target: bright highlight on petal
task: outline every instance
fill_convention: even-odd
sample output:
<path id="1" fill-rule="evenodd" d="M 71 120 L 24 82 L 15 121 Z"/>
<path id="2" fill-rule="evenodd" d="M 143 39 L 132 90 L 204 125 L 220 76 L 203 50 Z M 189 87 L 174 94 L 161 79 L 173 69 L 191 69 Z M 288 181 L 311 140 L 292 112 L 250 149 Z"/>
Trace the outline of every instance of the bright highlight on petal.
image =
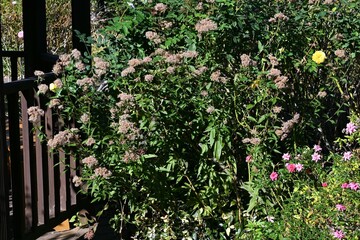
<path id="1" fill-rule="evenodd" d="M 55 92 L 58 88 L 54 83 L 51 83 L 49 86 L 50 91 L 51 91 Z"/>

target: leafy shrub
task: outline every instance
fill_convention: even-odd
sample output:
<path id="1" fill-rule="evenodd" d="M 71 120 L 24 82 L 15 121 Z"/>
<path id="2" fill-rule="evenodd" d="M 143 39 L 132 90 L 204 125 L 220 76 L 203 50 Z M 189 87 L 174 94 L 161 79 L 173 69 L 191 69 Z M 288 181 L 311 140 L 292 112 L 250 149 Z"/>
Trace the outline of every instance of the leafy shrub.
<path id="1" fill-rule="evenodd" d="M 75 50 L 69 55 L 62 55 L 54 70 L 61 77 L 49 88 L 53 91 L 45 93 L 51 99 L 49 107 L 65 122 L 77 121 L 77 128 L 65 129 L 48 141 L 50 148 L 64 151 L 83 163 L 81 177 L 74 176 L 74 182 L 97 201 L 104 200 L 115 205 L 117 211 L 111 223 L 121 235 L 125 227 L 132 226 L 134 239 L 222 239 L 325 239 L 345 233 L 348 238 L 356 240 L 358 225 L 358 190 L 341 188 L 342 183 L 359 183 L 357 144 L 359 140 L 358 131 L 359 99 L 357 95 L 359 60 L 358 17 L 359 3 L 355 1 L 292 1 L 209 1 L 204 2 L 184 1 L 166 1 L 166 3 L 132 2 L 116 5 L 122 14 L 109 20 L 89 41 L 95 48 L 93 56 L 82 56 Z M 355 131 L 334 143 L 343 133 L 350 112 Z M 348 162 L 341 159 L 342 151 L 353 152 Z"/>

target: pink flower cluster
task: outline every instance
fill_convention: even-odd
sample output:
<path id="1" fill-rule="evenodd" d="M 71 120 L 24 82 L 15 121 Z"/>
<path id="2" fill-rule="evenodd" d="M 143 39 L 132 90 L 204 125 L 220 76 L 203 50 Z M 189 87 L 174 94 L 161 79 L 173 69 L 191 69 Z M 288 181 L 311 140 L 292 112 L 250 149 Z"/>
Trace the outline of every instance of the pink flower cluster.
<path id="1" fill-rule="evenodd" d="M 82 158 L 82 163 L 88 167 L 90 168 L 97 165 L 98 163 L 97 159 L 95 157 L 91 156 L 87 157 L 83 159 Z"/>
<path id="2" fill-rule="evenodd" d="M 350 122 L 346 125 L 345 133 L 349 135 L 353 134 L 355 131 L 356 133 L 357 127 L 354 123 Z"/>
<path id="3" fill-rule="evenodd" d="M 320 145 L 314 145 L 313 149 L 314 149 L 315 152 L 320 152 L 322 149 Z"/>
<path id="4" fill-rule="evenodd" d="M 346 207 L 344 205 L 340 204 L 336 204 L 336 209 L 339 211 L 345 211 L 346 209 Z"/>
<path id="5" fill-rule="evenodd" d="M 352 152 L 350 151 L 348 151 L 344 153 L 343 156 L 343 160 L 346 161 L 350 160 L 352 156 Z"/>
<path id="6" fill-rule="evenodd" d="M 341 186 L 341 188 L 346 189 L 350 189 L 355 191 L 359 190 L 360 186 L 360 184 L 355 182 L 350 182 L 348 183 L 343 183 Z"/>
<path id="7" fill-rule="evenodd" d="M 319 153 L 315 152 L 315 153 L 311 155 L 313 161 L 318 162 L 320 160 L 321 160 L 322 157 Z"/>
<path id="8" fill-rule="evenodd" d="M 286 163 L 285 165 L 288 171 L 288 172 L 292 173 L 296 171 L 298 172 L 302 171 L 303 167 L 303 165 L 299 163 L 295 164 L 293 163 Z"/>
<path id="9" fill-rule="evenodd" d="M 95 177 L 101 177 L 107 179 L 111 177 L 112 173 L 111 171 L 104 167 L 99 167 L 94 170 Z"/>
<path id="10" fill-rule="evenodd" d="M 321 150 L 322 152 L 322 149 L 320 145 L 314 145 L 313 149 L 314 151 L 314 152 L 311 156 L 313 161 L 318 162 L 320 159 L 321 161 L 322 155 L 320 153 Z"/>
<path id="11" fill-rule="evenodd" d="M 41 121 L 41 117 L 45 115 L 44 110 L 41 109 L 37 106 L 32 106 L 27 109 L 27 112 L 29 116 L 29 121 L 35 124 L 40 122 Z"/>
<path id="12" fill-rule="evenodd" d="M 195 26 L 196 31 L 200 34 L 206 32 L 214 30 L 218 29 L 217 28 L 217 24 L 213 21 L 207 18 L 208 19 L 203 19 L 198 22 Z"/>
<path id="13" fill-rule="evenodd" d="M 288 153 L 286 153 L 282 155 L 282 159 L 288 161 L 291 159 L 291 155 Z"/>
<path id="14" fill-rule="evenodd" d="M 270 175 L 270 179 L 273 181 L 277 180 L 278 178 L 278 173 L 276 172 L 272 172 Z"/>
<path id="15" fill-rule="evenodd" d="M 335 231 L 334 230 L 332 234 L 335 238 L 339 239 L 341 239 L 345 238 L 345 234 L 340 230 L 336 230 Z"/>

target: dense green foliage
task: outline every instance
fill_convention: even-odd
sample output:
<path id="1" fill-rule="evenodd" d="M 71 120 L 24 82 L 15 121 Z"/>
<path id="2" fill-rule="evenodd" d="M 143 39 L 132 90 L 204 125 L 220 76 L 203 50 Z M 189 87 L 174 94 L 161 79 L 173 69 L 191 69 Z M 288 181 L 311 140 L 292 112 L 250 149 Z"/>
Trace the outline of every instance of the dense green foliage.
<path id="1" fill-rule="evenodd" d="M 327 239 L 345 234 L 347 239 L 356 239 L 359 234 L 359 160 L 359 80 L 359 16 L 360 4 L 357 0 L 321 1 L 243 1 L 221 0 L 203 2 L 170 0 L 163 3 L 144 1 L 137 1 L 114 5 L 117 16 L 110 19 L 88 42 L 94 45 L 93 55 L 79 58 L 77 51 L 61 57 L 55 72 L 62 70 L 61 80 L 51 86 L 53 93 L 46 93 L 51 99 L 51 107 L 65 120 L 76 120 L 79 128 L 63 132 L 48 141 L 49 146 L 72 155 L 84 164 L 80 178 L 76 177 L 74 183 L 93 196 L 94 200 L 105 200 L 116 206 L 117 211 L 111 223 L 121 234 L 125 226 L 133 226 L 134 239 Z M 341 187 L 343 183 L 352 183 L 351 187 Z"/>

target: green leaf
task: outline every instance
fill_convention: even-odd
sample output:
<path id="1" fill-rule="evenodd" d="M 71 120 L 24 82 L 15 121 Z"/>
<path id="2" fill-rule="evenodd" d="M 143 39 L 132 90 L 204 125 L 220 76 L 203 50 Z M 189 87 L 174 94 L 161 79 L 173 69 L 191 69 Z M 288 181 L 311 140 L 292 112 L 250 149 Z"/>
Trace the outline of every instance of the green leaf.
<path id="1" fill-rule="evenodd" d="M 214 150 L 214 157 L 218 160 L 220 160 L 221 155 L 223 146 L 222 142 L 222 138 L 221 135 L 215 143 Z"/>
<path id="2" fill-rule="evenodd" d="M 146 154 L 142 156 L 146 159 L 159 157 L 155 154 Z"/>
<path id="3" fill-rule="evenodd" d="M 264 48 L 261 42 L 259 41 L 258 40 L 258 45 L 259 53 L 263 51 Z"/>
<path id="4" fill-rule="evenodd" d="M 253 122 L 257 123 L 257 120 L 253 117 L 249 115 L 246 117 Z"/>
<path id="5" fill-rule="evenodd" d="M 208 148 L 207 144 L 201 144 L 201 151 L 202 149 L 201 154 L 202 155 L 207 152 L 208 152 Z"/>
<path id="6" fill-rule="evenodd" d="M 74 217 L 73 215 L 69 221 L 70 222 L 75 222 L 75 221 L 77 217 L 77 215 L 74 215 Z"/>
<path id="7" fill-rule="evenodd" d="M 212 128 L 210 132 L 210 147 L 212 147 L 214 143 L 216 134 L 216 132 L 215 128 Z"/>
<path id="8" fill-rule="evenodd" d="M 263 115 L 262 115 L 258 121 L 258 124 L 261 124 L 269 115 L 270 114 L 265 114 Z"/>

